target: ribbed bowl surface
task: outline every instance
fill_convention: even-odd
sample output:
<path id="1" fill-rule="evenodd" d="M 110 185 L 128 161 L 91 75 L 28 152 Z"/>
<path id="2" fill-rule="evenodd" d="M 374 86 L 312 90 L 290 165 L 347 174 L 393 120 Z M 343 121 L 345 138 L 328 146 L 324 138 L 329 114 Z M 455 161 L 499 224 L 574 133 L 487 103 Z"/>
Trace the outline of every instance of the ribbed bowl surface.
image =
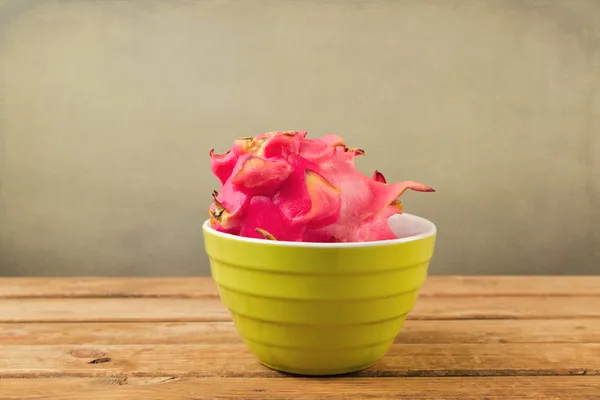
<path id="1" fill-rule="evenodd" d="M 230 312 L 237 329 L 249 348 L 263 364 L 280 371 L 305 375 L 334 375 L 361 370 L 371 365 L 385 354 L 401 329 L 407 315 L 415 304 L 420 289 L 426 278 L 429 261 L 433 253 L 435 238 L 435 225 L 421 218 L 413 217 L 424 222 L 424 234 L 405 239 L 359 244 L 320 244 L 275 242 L 242 238 L 213 231 L 209 224 L 204 225 L 205 246 L 210 259 L 212 275 L 218 286 L 221 299 Z"/>

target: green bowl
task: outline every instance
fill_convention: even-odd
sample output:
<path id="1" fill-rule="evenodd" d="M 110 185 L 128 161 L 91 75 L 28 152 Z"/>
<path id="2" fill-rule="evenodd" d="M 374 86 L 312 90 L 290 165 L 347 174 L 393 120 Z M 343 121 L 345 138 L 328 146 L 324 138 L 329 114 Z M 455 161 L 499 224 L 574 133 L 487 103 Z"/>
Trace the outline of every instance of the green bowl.
<path id="1" fill-rule="evenodd" d="M 369 367 L 388 351 L 417 299 L 419 291 L 426 278 L 429 262 L 433 254 L 437 227 L 432 222 L 420 217 L 404 214 L 415 230 L 413 236 L 394 240 L 362 243 L 311 243 L 272 241 L 246 238 L 219 232 L 213 229 L 208 221 L 203 226 L 205 247 L 210 260 L 212 275 L 217 284 L 222 301 L 229 310 L 238 331 L 251 351 L 264 365 L 279 371 L 304 375 L 332 375 L 353 372 Z"/>

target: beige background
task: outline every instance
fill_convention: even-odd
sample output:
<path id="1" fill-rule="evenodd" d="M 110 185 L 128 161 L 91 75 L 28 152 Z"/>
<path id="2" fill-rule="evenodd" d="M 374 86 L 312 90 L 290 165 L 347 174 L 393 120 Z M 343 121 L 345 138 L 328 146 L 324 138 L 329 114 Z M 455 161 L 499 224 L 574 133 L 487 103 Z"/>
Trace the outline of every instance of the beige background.
<path id="1" fill-rule="evenodd" d="M 366 149 L 369 155 L 358 164 L 367 173 L 380 168 L 391 179 L 417 179 L 438 189 L 435 195 L 406 194 L 406 211 L 428 217 L 439 225 L 438 246 L 431 273 L 600 273 L 600 0 L 498 1 L 375 1 L 97 1 L 4 1 L 0 3 L 0 275 L 195 275 L 208 273 L 200 230 L 215 182 L 209 171 L 207 150 L 225 151 L 233 138 L 279 129 L 304 129 L 314 136 L 332 132 L 344 135 L 350 144 Z"/>

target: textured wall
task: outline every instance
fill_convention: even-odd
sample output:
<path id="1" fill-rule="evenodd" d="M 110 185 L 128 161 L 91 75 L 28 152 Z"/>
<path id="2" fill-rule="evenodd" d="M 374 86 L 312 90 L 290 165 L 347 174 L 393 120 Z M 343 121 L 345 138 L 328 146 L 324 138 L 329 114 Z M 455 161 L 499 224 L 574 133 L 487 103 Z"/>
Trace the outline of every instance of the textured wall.
<path id="1" fill-rule="evenodd" d="M 234 136 L 246 136 L 277 129 L 303 129 L 313 136 L 336 132 L 369 153 L 358 164 L 367 174 L 377 167 L 392 179 L 415 179 L 437 188 L 436 195 L 408 193 L 405 200 L 406 211 L 430 218 L 439 226 L 438 246 L 431 273 L 600 273 L 600 2 L 595 0 L 497 1 L 410 0 L 318 1 L 4 1 L 0 2 L 0 275 L 195 275 L 208 273 L 200 231 L 215 182 L 208 169 L 208 149 L 226 150 Z"/>

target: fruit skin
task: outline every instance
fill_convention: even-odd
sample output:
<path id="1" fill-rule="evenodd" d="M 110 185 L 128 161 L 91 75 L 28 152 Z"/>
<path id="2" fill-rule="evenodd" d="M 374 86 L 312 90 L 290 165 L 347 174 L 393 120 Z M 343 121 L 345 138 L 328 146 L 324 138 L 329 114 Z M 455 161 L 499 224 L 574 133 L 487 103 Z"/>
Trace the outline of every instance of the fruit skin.
<path id="1" fill-rule="evenodd" d="M 237 138 L 228 152 L 220 155 L 210 150 L 211 169 L 221 183 L 221 190 L 213 192 L 213 201 L 209 209 L 212 227 L 220 231 L 240 236 L 270 240 L 313 242 L 364 242 L 397 238 L 387 224 L 387 217 L 403 212 L 399 198 L 407 189 L 423 192 L 434 192 L 432 188 L 417 182 L 409 181 L 389 183 L 381 172 L 377 171 L 370 178 L 357 170 L 354 161 L 355 157 L 366 154 L 363 150 L 346 147 L 343 138 L 337 135 L 329 134 L 317 139 L 306 139 L 306 131 L 267 132 L 254 137 Z"/>

